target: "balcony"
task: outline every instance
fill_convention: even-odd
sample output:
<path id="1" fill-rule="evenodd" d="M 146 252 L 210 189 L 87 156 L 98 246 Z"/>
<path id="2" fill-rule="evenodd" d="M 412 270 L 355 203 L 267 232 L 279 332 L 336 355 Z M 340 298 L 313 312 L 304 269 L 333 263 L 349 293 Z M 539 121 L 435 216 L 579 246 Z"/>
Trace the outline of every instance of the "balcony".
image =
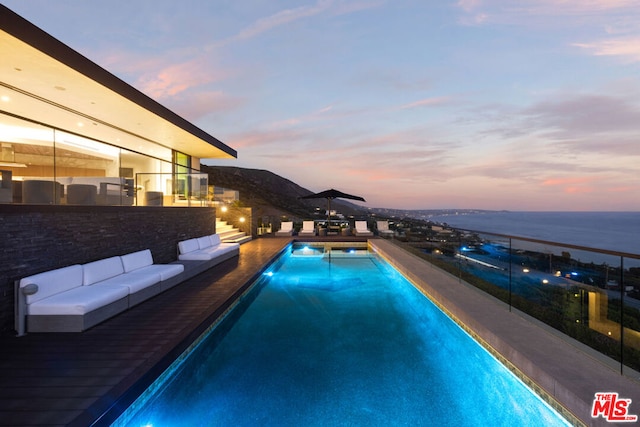
<path id="1" fill-rule="evenodd" d="M 502 301 L 511 309 L 544 323 L 552 333 L 559 333 L 609 357 L 613 368 L 640 379 L 640 362 L 640 255 L 585 247 L 566 243 L 552 242 L 507 235 L 459 229 L 443 229 L 418 237 L 414 235 L 399 244 L 464 281 Z"/>

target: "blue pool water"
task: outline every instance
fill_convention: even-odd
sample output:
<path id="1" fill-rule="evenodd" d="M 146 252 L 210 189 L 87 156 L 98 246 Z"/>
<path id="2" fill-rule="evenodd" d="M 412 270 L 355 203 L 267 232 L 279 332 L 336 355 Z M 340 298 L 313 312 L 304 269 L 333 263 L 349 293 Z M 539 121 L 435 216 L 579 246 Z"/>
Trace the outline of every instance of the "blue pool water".
<path id="1" fill-rule="evenodd" d="M 124 414 L 117 424 L 135 426 L 343 426 L 433 426 L 566 426 L 566 422 L 391 267 L 376 256 L 326 257 L 289 255 L 256 285 L 250 296 L 209 333 L 161 383 L 154 386 L 155 393 L 134 404 L 138 409 Z"/>

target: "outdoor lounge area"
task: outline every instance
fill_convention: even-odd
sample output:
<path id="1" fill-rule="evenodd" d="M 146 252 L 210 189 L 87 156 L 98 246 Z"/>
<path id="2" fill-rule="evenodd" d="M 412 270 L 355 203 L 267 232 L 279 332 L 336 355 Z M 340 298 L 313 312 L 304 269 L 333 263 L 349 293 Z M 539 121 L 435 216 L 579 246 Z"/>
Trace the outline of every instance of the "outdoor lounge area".
<path id="1" fill-rule="evenodd" d="M 16 284 L 15 328 L 18 336 L 35 332 L 82 332 L 147 300 L 197 274 L 239 255 L 239 243 L 221 243 L 219 235 L 215 234 L 178 242 L 179 260 L 169 264 L 155 264 L 150 249 L 138 251 L 120 256 L 115 256 L 83 264 L 75 264 L 23 278 Z"/>

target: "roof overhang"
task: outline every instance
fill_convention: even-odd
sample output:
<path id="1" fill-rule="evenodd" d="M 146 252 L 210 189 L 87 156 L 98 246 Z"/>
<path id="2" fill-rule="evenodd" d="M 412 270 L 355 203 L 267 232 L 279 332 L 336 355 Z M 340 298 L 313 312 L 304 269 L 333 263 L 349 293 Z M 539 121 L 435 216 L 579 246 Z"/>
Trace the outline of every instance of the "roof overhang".
<path id="1" fill-rule="evenodd" d="M 11 93 L 10 99 L 0 103 L 0 110 L 19 117 L 25 117 L 43 124 L 134 150 L 138 138 L 202 159 L 213 158 L 237 158 L 236 151 L 168 109 L 0 4 L 0 49 L 2 56 L 0 63 L 0 92 L 7 91 Z M 131 141 L 128 147 L 127 134 Z"/>

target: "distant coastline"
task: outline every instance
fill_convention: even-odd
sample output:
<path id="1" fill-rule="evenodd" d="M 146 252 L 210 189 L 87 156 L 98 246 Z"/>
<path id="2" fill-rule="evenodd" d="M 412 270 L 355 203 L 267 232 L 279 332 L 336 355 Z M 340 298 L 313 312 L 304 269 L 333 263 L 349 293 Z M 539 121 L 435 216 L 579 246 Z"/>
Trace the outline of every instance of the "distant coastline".
<path id="1" fill-rule="evenodd" d="M 640 255 L 640 212 L 553 212 L 501 211 L 476 211 L 483 214 L 471 214 L 472 210 L 468 210 L 464 213 L 455 215 L 446 213 L 441 215 L 431 215 L 428 220 L 458 228 L 482 231 L 577 245 L 597 249 L 602 249 Z"/>

